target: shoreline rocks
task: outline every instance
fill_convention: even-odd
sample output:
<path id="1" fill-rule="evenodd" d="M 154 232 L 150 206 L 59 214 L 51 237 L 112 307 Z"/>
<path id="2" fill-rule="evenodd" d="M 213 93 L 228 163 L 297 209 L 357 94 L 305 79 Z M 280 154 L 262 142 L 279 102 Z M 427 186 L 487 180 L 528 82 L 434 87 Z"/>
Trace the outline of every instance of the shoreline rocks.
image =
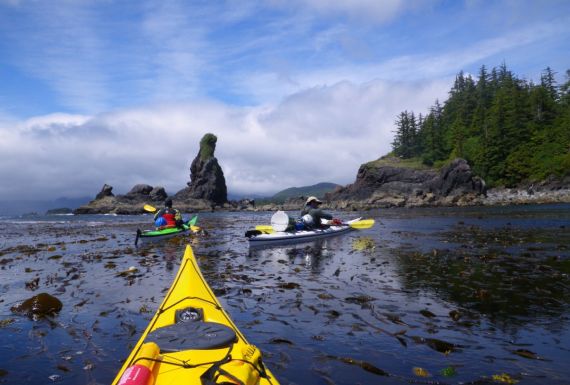
<path id="1" fill-rule="evenodd" d="M 392 157 L 385 157 L 377 161 L 362 165 L 353 184 L 337 188 L 334 192 L 325 194 L 323 208 L 348 211 L 363 211 L 379 208 L 404 207 L 410 208 L 419 207 L 440 207 L 493 206 L 559 203 L 570 203 L 570 176 L 563 179 L 550 178 L 537 184 L 529 184 L 513 188 L 502 187 L 487 189 L 484 180 L 473 174 L 467 162 L 458 158 L 438 171 L 430 168 L 413 168 L 401 165 L 402 161 Z M 301 210 L 306 198 L 301 196 L 281 204 L 270 204 L 256 207 L 256 211 Z"/>
<path id="2" fill-rule="evenodd" d="M 432 168 L 413 168 L 400 165 L 400 159 L 392 157 L 384 157 L 375 162 L 371 162 L 361 166 L 354 183 L 337 189 L 331 193 L 325 194 L 325 198 L 330 208 L 350 210 L 360 210 L 372 208 L 441 206 L 456 205 L 460 206 L 473 204 L 486 195 L 486 186 L 484 181 L 479 177 L 473 174 L 469 165 L 464 159 L 457 158 L 439 171 Z"/>
<path id="3" fill-rule="evenodd" d="M 350 211 L 363 211 L 377 208 L 410 207 L 482 206 L 557 203 L 570 203 L 570 176 L 562 180 L 551 178 L 539 183 L 512 188 L 499 188 L 487 189 L 485 181 L 473 173 L 466 160 L 458 158 L 439 170 L 416 164 L 391 156 L 387 156 L 360 166 L 354 183 L 338 187 L 332 192 L 325 194 L 323 208 Z M 256 204 L 255 200 L 227 201 L 227 190 L 222 169 L 213 155 L 217 138 L 211 134 L 206 134 L 202 139 L 199 152 L 191 165 L 191 180 L 186 187 L 172 196 L 174 206 L 185 213 L 212 211 L 252 211 L 301 210 L 307 197 L 301 196 L 289 199 L 283 203 Z M 145 214 L 143 206 L 148 203 L 159 209 L 168 195 L 163 187 L 137 184 L 126 195 L 113 195 L 112 186 L 105 184 L 95 199 L 73 211 L 74 214 Z"/>
<path id="4" fill-rule="evenodd" d="M 481 203 L 481 205 L 488 206 L 520 205 L 529 204 L 541 204 L 564 203 L 570 203 L 570 188 L 531 190 L 527 188 L 497 188 L 489 190 L 486 198 Z"/>

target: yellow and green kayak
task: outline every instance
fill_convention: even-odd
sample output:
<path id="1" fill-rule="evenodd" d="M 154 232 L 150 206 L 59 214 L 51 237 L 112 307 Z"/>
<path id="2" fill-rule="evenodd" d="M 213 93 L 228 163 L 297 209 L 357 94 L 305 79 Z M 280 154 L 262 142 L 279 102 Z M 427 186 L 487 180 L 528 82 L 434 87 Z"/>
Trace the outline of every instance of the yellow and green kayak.
<path id="1" fill-rule="evenodd" d="M 278 381 L 262 362 L 261 353 L 258 348 L 250 344 L 236 327 L 215 296 L 200 271 L 191 247 L 187 246 L 176 278 L 161 305 L 114 380 L 113 385 L 187 384 L 206 385 L 214 384 L 263 385 L 277 385 Z"/>

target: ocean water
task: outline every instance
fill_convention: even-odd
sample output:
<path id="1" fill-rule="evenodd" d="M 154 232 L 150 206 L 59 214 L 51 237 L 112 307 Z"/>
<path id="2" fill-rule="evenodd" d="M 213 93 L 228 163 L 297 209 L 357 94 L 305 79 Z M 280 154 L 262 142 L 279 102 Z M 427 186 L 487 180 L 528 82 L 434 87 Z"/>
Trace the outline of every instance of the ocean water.
<path id="1" fill-rule="evenodd" d="M 206 279 L 248 341 L 261 348 L 265 361 L 282 384 L 453 384 L 476 383 L 569 384 L 570 377 L 570 205 L 467 208 L 397 209 L 333 213 L 344 220 L 359 216 L 376 219 L 375 226 L 324 240 L 289 246 L 250 248 L 244 233 L 257 224 L 268 224 L 272 213 L 200 213 L 198 222 L 205 234 L 134 247 L 136 229 L 151 228 L 152 216 L 37 216 L 0 218 L 0 384 L 110 384 L 168 290 L 186 245 L 190 242 Z M 62 308 L 56 315 L 35 319 L 13 312 L 23 300 L 44 292 L 61 300 Z M 134 267 L 138 270 L 133 274 L 120 274 Z"/>

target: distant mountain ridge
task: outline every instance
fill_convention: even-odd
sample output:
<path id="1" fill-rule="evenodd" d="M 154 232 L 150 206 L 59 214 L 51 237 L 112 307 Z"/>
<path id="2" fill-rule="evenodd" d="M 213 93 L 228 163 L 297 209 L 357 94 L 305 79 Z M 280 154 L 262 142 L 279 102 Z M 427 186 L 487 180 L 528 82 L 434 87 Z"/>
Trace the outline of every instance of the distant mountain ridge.
<path id="1" fill-rule="evenodd" d="M 280 203 L 290 198 L 296 198 L 302 196 L 315 196 L 319 198 L 323 198 L 326 193 L 331 192 L 340 185 L 334 183 L 326 182 L 322 182 L 311 186 L 295 187 L 288 188 L 279 192 L 275 194 L 271 197 L 269 199 L 274 202 Z"/>

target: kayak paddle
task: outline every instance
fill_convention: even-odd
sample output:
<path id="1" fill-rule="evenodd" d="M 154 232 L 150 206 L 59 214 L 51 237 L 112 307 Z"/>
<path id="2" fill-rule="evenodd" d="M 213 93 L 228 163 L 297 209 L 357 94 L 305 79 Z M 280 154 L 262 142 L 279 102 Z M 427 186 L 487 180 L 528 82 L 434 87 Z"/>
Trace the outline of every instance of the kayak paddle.
<path id="1" fill-rule="evenodd" d="M 366 229 L 371 228 L 374 224 L 375 223 L 374 219 L 363 219 L 365 220 L 360 220 L 353 222 L 347 223 L 351 228 L 358 229 Z"/>
<path id="2" fill-rule="evenodd" d="M 372 219 L 363 219 L 365 220 L 357 219 L 359 220 L 354 220 L 347 222 L 346 222 L 339 224 L 335 224 L 330 220 L 325 220 L 323 221 L 325 225 L 335 226 L 350 226 L 351 228 L 358 229 L 366 229 L 370 228 L 374 225 L 375 221 Z"/>
<path id="3" fill-rule="evenodd" d="M 274 231 L 271 225 L 257 225 L 255 228 L 255 230 L 261 231 L 265 233 L 273 233 Z"/>
<path id="4" fill-rule="evenodd" d="M 154 207 L 148 204 L 145 204 L 143 207 L 145 211 L 152 212 L 154 212 L 158 210 Z"/>
<path id="5" fill-rule="evenodd" d="M 201 229 L 200 227 L 195 225 L 197 222 L 198 217 L 199 216 L 195 215 L 186 223 L 191 230 L 191 231 L 196 232 L 200 231 Z"/>

